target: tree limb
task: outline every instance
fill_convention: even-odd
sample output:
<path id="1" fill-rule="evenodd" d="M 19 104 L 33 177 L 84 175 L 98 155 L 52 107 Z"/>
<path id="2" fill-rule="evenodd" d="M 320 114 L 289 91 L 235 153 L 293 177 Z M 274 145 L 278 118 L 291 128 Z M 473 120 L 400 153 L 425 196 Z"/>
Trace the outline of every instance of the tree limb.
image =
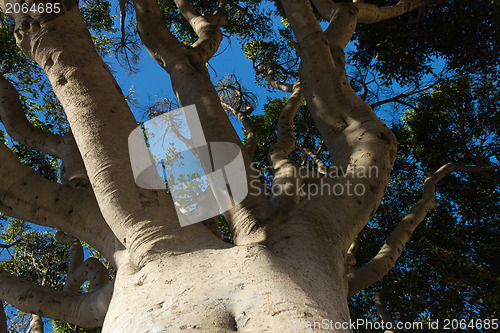
<path id="1" fill-rule="evenodd" d="M 9 148 L 4 144 L 0 142 L 0 211 L 8 216 L 31 222 L 40 225 L 63 230 L 69 233 L 76 235 L 103 253 L 104 256 L 116 264 L 114 257 L 116 251 L 120 248 L 115 237 L 103 219 L 91 189 L 76 189 L 47 180 L 27 166 L 23 165 Z"/>
<path id="2" fill-rule="evenodd" d="M 178 41 L 165 24 L 161 11 L 155 0 L 134 0 L 136 14 L 137 26 L 140 37 L 148 51 L 161 67 L 165 68 L 169 72 L 178 61 L 183 60 L 188 50 L 182 43 Z"/>
<path id="3" fill-rule="evenodd" d="M 314 197 L 309 196 L 301 208 L 324 216 L 318 220 L 325 221 L 325 226 L 331 233 L 345 238 L 337 241 L 344 255 L 381 201 L 395 157 L 396 143 L 394 135 L 380 120 L 369 106 L 357 96 L 349 83 L 345 69 L 344 47 L 352 36 L 356 25 L 357 11 L 353 3 L 340 2 L 335 4 L 329 26 L 324 33 L 308 1 L 302 0 L 297 1 L 281 0 L 292 30 L 297 38 L 299 54 L 301 58 L 299 73 L 307 103 L 314 121 L 332 157 L 329 169 L 345 171 L 339 176 L 332 175 L 321 181 L 321 188 L 334 189 L 335 187 L 345 189 L 350 186 L 365 189 L 362 197 L 344 192 L 338 196 L 319 191 Z M 341 222 L 336 216 L 344 216 Z M 367 175 L 359 177 L 359 173 Z"/>
<path id="4" fill-rule="evenodd" d="M 70 245 L 70 263 L 67 278 L 63 290 L 69 293 L 74 294 L 78 293 L 80 288 L 85 281 L 89 281 L 89 292 L 104 286 L 109 282 L 108 272 L 105 266 L 96 258 L 91 257 L 84 261 L 84 257 L 83 248 L 80 241 L 76 238 L 59 231 L 56 234 L 56 239 Z"/>
<path id="5" fill-rule="evenodd" d="M 293 123 L 295 116 L 303 102 L 304 97 L 299 82 L 294 85 L 292 94 L 288 100 L 280 114 L 278 121 L 277 142 L 273 144 L 268 153 L 268 159 L 275 173 L 273 181 L 270 202 L 275 210 L 281 212 L 288 212 L 300 202 L 300 190 L 303 180 L 299 175 L 297 165 L 293 161 L 289 159 L 289 155 L 296 149 L 296 139 L 293 130 Z"/>
<path id="6" fill-rule="evenodd" d="M 265 64 L 267 65 L 260 66 L 264 68 L 257 68 L 256 70 L 257 74 L 261 73 L 263 71 L 267 72 L 266 73 L 266 79 L 269 85 L 274 88 L 282 91 L 288 93 L 292 93 L 293 91 L 293 84 L 288 83 L 280 81 L 275 79 L 275 73 L 276 65 L 272 64 Z"/>
<path id="7" fill-rule="evenodd" d="M 187 0 L 173 0 L 184 17 L 189 23 L 199 38 L 192 46 L 199 54 L 204 62 L 207 62 L 216 52 L 223 38 L 222 33 L 219 27 L 219 20 L 222 16 L 222 12 L 214 15 L 211 21 L 198 13 Z"/>
<path id="8" fill-rule="evenodd" d="M 398 224 L 376 256 L 367 263 L 352 273 L 348 275 L 349 287 L 349 298 L 360 291 L 376 282 L 386 275 L 394 265 L 401 254 L 405 245 L 410 238 L 413 232 L 423 220 L 429 211 L 436 207 L 435 194 L 435 187 L 438 182 L 451 172 L 457 171 L 464 172 L 478 172 L 497 169 L 499 167 L 489 167 L 462 165 L 448 163 L 440 168 L 432 175 L 427 178 L 424 183 L 422 198 Z"/>
<path id="9" fill-rule="evenodd" d="M 296 149 L 300 151 L 307 156 L 310 157 L 317 166 L 318 167 L 318 171 L 322 174 L 326 174 L 327 172 L 327 167 L 325 164 L 318 155 L 312 152 L 306 148 L 304 147 L 297 147 Z"/>
<path id="10" fill-rule="evenodd" d="M 8 333 L 7 320 L 5 312 L 5 305 L 3 301 L 1 299 L 0 302 L 0 307 L 1 305 L 0 312 L 0 333 Z"/>
<path id="11" fill-rule="evenodd" d="M 64 108 L 76 142 L 84 161 L 86 170 L 102 214 L 109 227 L 130 253 L 132 262 L 140 267 L 157 255 L 175 251 L 170 246 L 184 246 L 188 242 L 173 242 L 172 238 L 187 238 L 186 231 L 181 229 L 171 197 L 164 191 L 156 191 L 140 188 L 136 185 L 131 165 L 128 141 L 129 135 L 136 129 L 137 124 L 118 84 L 96 50 L 87 27 L 76 5 L 63 11 L 55 18 L 41 20 L 30 30 L 29 25 L 17 22 L 20 28 L 16 30 L 17 42 L 24 53 L 43 67 L 57 96 Z M 155 22 L 155 15 L 147 15 L 148 23 Z M 157 27 L 154 36 L 161 35 L 161 27 Z M 202 233 L 205 229 L 201 226 L 193 228 Z M 177 50 L 167 50 L 168 54 L 177 54 Z M 160 48 L 169 48 L 163 43 L 159 43 Z M 83 240 L 80 236 L 70 232 L 74 236 Z M 155 2 L 155 8 L 159 13 L 159 8 Z"/>
<path id="12" fill-rule="evenodd" d="M 112 295 L 114 283 L 111 283 L 93 292 L 83 294 L 71 295 L 65 292 L 37 285 L 15 276 L 0 268 L 0 291 L 3 300 L 7 302 L 14 307 L 24 312 L 31 313 L 61 321 L 72 323 L 85 328 L 94 328 L 102 326 Z"/>
<path id="13" fill-rule="evenodd" d="M 203 58 L 194 54 L 176 40 L 165 26 L 161 13 L 154 0 L 135 0 L 139 33 L 146 47 L 159 64 L 170 74 L 173 89 L 181 105 L 186 106 L 195 104 L 201 124 L 211 124 L 202 128 L 207 142 L 230 142 L 242 146 L 241 141 L 228 118 L 221 104 L 219 97 L 211 80 Z M 265 195 L 264 190 L 258 192 L 248 196 L 238 205 L 224 214 L 233 234 L 234 244 L 242 244 L 260 242 L 266 238 L 264 225 L 273 216 L 274 212 Z M 251 160 L 246 153 L 243 155 L 248 184 L 259 178 L 257 172 L 251 166 Z"/>
<path id="14" fill-rule="evenodd" d="M 431 88 L 437 84 L 437 82 L 435 83 L 420 89 L 415 89 L 411 91 L 406 93 L 402 93 L 387 99 L 380 101 L 378 101 L 370 105 L 373 108 L 389 103 L 394 102 L 399 102 L 399 100 L 425 91 Z"/>
<path id="15" fill-rule="evenodd" d="M 32 314 L 32 316 L 29 327 L 27 333 L 42 333 L 44 332 L 43 328 L 43 324 L 42 317 L 36 314 Z"/>
<path id="16" fill-rule="evenodd" d="M 396 329 L 396 324 L 394 320 L 392 315 L 387 308 L 387 306 L 383 296 L 384 292 L 385 291 L 375 292 L 374 300 L 376 308 L 376 309 L 381 319 L 386 323 L 390 323 L 394 329 L 388 330 L 387 330 L 383 333 L 397 333 L 400 331 Z"/>
<path id="17" fill-rule="evenodd" d="M 378 6 L 363 2 L 359 2 L 355 3 L 356 8 L 359 10 L 358 15 L 358 23 L 366 23 L 370 24 L 398 17 L 413 10 L 425 5 L 435 3 L 437 2 L 434 0 L 400 0 L 398 3 L 392 6 L 388 6 L 378 7 Z"/>
<path id="18" fill-rule="evenodd" d="M 11 138 L 27 146 L 58 158 L 62 157 L 61 149 L 62 137 L 58 135 L 47 132 L 34 126 L 29 122 L 24 113 L 22 105 L 20 101 L 18 92 L 14 87 L 4 76 L 0 74 L 0 119 Z"/>
<path id="19" fill-rule="evenodd" d="M 347 272 L 351 272 L 353 268 L 357 261 L 356 256 L 357 252 L 359 249 L 360 245 L 360 241 L 359 236 L 355 238 L 355 239 L 349 248 L 347 252 L 346 260 Z"/>

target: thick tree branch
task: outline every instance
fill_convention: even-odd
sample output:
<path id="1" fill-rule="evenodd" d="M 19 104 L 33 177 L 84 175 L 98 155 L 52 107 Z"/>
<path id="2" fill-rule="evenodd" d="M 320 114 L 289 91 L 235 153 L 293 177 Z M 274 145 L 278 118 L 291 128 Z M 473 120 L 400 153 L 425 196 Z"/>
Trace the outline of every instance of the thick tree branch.
<path id="1" fill-rule="evenodd" d="M 375 293 L 374 300 L 376 309 L 381 319 L 386 323 L 391 323 L 394 329 L 388 330 L 387 330 L 383 333 L 397 333 L 400 331 L 396 329 L 396 324 L 394 320 L 392 315 L 387 308 L 387 306 L 384 297 L 384 291 L 380 291 Z"/>
<path id="2" fill-rule="evenodd" d="M 15 140 L 32 148 L 53 156 L 62 159 L 63 165 L 61 171 L 61 179 L 64 184 L 71 182 L 75 185 L 76 182 L 81 186 L 86 185 L 88 179 L 84 165 L 71 133 L 61 136 L 47 132 L 39 128 L 34 127 L 28 120 L 25 115 L 17 92 L 13 85 L 2 75 L 0 75 L 0 119 L 4 125 L 9 135 Z"/>
<path id="3" fill-rule="evenodd" d="M 335 4 L 335 0 L 312 0 L 312 2 L 314 6 L 315 7 L 322 18 L 327 21 L 330 21 Z"/>
<path id="4" fill-rule="evenodd" d="M 102 326 L 112 295 L 113 289 L 113 283 L 112 283 L 93 292 L 83 294 L 71 295 L 65 292 L 56 290 L 31 283 L 13 275 L 0 268 L 0 292 L 2 299 L 14 307 L 24 312 L 31 313 L 61 321 L 71 323 L 86 328 L 94 328 Z"/>
<path id="5" fill-rule="evenodd" d="M 376 282 L 386 275 L 394 265 L 401 254 L 405 245 L 410 238 L 413 232 L 423 220 L 429 211 L 436 207 L 435 194 L 435 187 L 438 182 L 451 172 L 457 171 L 464 172 L 478 172 L 497 169 L 499 167 L 489 167 L 461 165 L 449 163 L 443 166 L 432 175 L 425 180 L 424 185 L 422 198 L 398 224 L 376 256 L 367 263 L 352 273 L 348 275 L 349 285 L 349 298 L 360 291 Z"/>
<path id="6" fill-rule="evenodd" d="M 325 34 L 330 44 L 331 51 L 335 59 L 344 66 L 345 62 L 343 51 L 352 37 L 358 21 L 357 16 L 358 11 L 353 3 L 340 2 L 333 6 L 331 14 L 330 23 L 327 29 L 325 30 Z"/>
<path id="7" fill-rule="evenodd" d="M 25 116 L 22 105 L 20 101 L 18 92 L 14 87 L 4 76 L 0 74 L 0 119 L 10 137 L 19 142 L 34 149 L 38 150 L 55 157 L 62 158 L 62 137 L 45 131 L 32 125 Z"/>
<path id="8" fill-rule="evenodd" d="M 0 142 L 0 211 L 8 216 L 28 221 L 40 225 L 63 230 L 79 237 L 97 249 L 116 265 L 115 254 L 121 247 L 113 234 L 103 219 L 93 194 L 89 189 L 76 189 L 53 182 L 44 178 L 30 168 L 22 164 L 10 149 Z"/>
<path id="9" fill-rule="evenodd" d="M 355 3 L 356 8 L 359 10 L 358 15 L 358 22 L 362 23 L 366 23 L 370 24 L 398 17 L 402 15 L 427 4 L 436 3 L 436 0 L 400 0 L 398 3 L 392 6 L 388 6 L 378 7 L 378 6 L 363 2 L 359 2 Z"/>
<path id="10" fill-rule="evenodd" d="M 165 26 L 158 7 L 154 1 L 146 0 L 135 0 L 139 32 L 146 47 L 157 61 L 170 75 L 174 91 L 181 105 L 186 106 L 195 104 L 200 121 L 203 125 L 203 133 L 207 142 L 230 142 L 242 146 L 241 141 L 224 111 L 219 97 L 211 80 L 203 58 L 179 45 Z M 262 242 L 266 237 L 263 225 L 273 216 L 274 212 L 265 195 L 264 190 L 249 194 L 244 201 L 224 214 L 233 234 L 235 244 Z M 247 153 L 243 154 L 248 184 L 258 178 L 257 172 L 251 166 L 251 160 Z M 166 48 L 159 48 L 158 45 L 171 45 Z M 170 50 L 174 50 L 175 54 L 169 55 Z M 156 32 L 160 28 L 160 33 Z M 157 35 L 153 39 L 152 35 Z"/>
<path id="11" fill-rule="evenodd" d="M 390 6 L 384 6 L 380 7 L 363 1 L 353 1 L 354 5 L 358 9 L 357 19 L 359 23 L 367 23 L 369 24 L 398 17 L 413 10 L 425 5 L 440 2 L 442 2 L 438 0 L 401 0 L 397 4 Z M 312 0 L 313 4 L 320 14 L 323 19 L 330 21 L 334 13 L 335 8 L 337 4 L 332 0 Z"/>
<path id="12" fill-rule="evenodd" d="M 162 13 L 155 0 L 134 0 L 136 14 L 137 26 L 140 37 L 149 53 L 158 63 L 162 67 L 169 71 L 175 63 L 184 58 L 188 51 L 188 48 L 178 41 L 165 24 Z"/>
<path id="13" fill-rule="evenodd" d="M 263 66 L 260 66 L 264 68 L 257 68 L 256 70 L 257 74 L 261 73 L 263 70 L 266 74 L 266 79 L 269 85 L 274 88 L 282 91 L 287 93 L 291 93 L 294 91 L 293 88 L 293 84 L 288 83 L 280 81 L 275 78 L 275 75 L 276 65 L 272 64 L 267 64 Z"/>
<path id="14" fill-rule="evenodd" d="M 42 317 L 36 314 L 33 314 L 30 323 L 29 328 L 27 332 L 28 333 L 42 333 L 44 332 L 43 327 L 43 322 Z"/>
<path id="15" fill-rule="evenodd" d="M 20 21 L 33 19 L 28 17 L 17 18 L 16 41 L 25 54 L 42 66 L 66 112 L 75 140 L 84 159 L 85 166 L 102 214 L 113 232 L 128 250 L 134 263 L 140 267 L 160 253 L 168 253 L 186 245 L 188 242 L 175 242 L 171 239 L 187 238 L 186 231 L 181 229 L 171 197 L 164 191 L 154 191 L 139 188 L 135 183 L 130 160 L 128 137 L 136 129 L 137 124 L 120 88 L 111 73 L 98 54 L 86 25 L 77 6 L 71 6 L 49 20 L 39 20 L 37 24 L 27 25 Z M 201 233 L 205 231 L 201 226 L 192 228 Z M 154 22 L 154 15 L 148 16 L 150 20 Z M 84 239 L 73 233 L 69 233 L 80 239 Z"/>
<path id="16" fill-rule="evenodd" d="M 343 248 L 338 250 L 345 253 L 378 206 L 383 196 L 395 156 L 396 142 L 394 135 L 380 120 L 369 106 L 358 97 L 348 82 L 343 49 L 352 36 L 356 23 L 357 10 L 352 3 L 336 3 L 328 30 L 323 32 L 308 1 L 281 0 L 293 31 L 298 41 L 298 51 L 301 58 L 299 73 L 307 103 L 313 118 L 332 157 L 330 170 L 344 170 L 339 173 L 332 172 L 318 184 L 316 196 L 309 197 L 302 208 L 322 215 L 326 225 L 330 232 L 344 239 L 337 241 Z M 364 190 L 362 196 L 347 192 L 349 186 Z M 331 195 L 334 188 L 342 188 L 341 195 Z M 336 216 L 343 216 L 342 223 Z"/>
<path id="17" fill-rule="evenodd" d="M 89 178 L 82 158 L 72 133 L 70 132 L 64 136 L 62 141 L 63 145 L 61 149 L 62 153 L 62 159 L 60 176 L 60 180 L 62 184 L 77 188 L 84 188 L 89 186 Z"/>
<path id="18" fill-rule="evenodd" d="M 199 38 L 192 46 L 199 54 L 205 63 L 212 57 L 218 49 L 223 37 L 219 25 L 223 23 L 219 20 L 223 17 L 222 13 L 218 13 L 208 19 L 197 12 L 187 0 L 174 0 L 175 3 L 184 17 L 189 23 Z"/>
<path id="19" fill-rule="evenodd" d="M 357 263 L 356 255 L 358 250 L 359 250 L 360 245 L 360 241 L 359 236 L 355 238 L 355 239 L 349 248 L 347 252 L 346 260 L 347 272 L 351 272 L 353 270 L 353 266 Z"/>
<path id="20" fill-rule="evenodd" d="M 288 100 L 280 114 L 278 121 L 277 141 L 270 149 L 268 153 L 268 159 L 275 173 L 273 181 L 270 202 L 274 209 L 279 212 L 288 212 L 300 203 L 300 188 L 303 182 L 299 175 L 297 165 L 293 161 L 289 159 L 289 155 L 296 149 L 296 139 L 293 130 L 293 123 L 295 116 L 303 102 L 304 97 L 299 82 L 294 85 L 292 94 Z"/>
<path id="21" fill-rule="evenodd" d="M 70 262 L 67 279 L 63 290 L 69 293 L 74 294 L 78 293 L 80 288 L 85 281 L 89 281 L 89 291 L 92 291 L 104 286 L 109 282 L 108 272 L 106 268 L 98 259 L 92 257 L 84 261 L 83 247 L 78 239 L 62 232 L 59 230 L 56 234 L 56 239 L 70 245 Z"/>
<path id="22" fill-rule="evenodd" d="M 316 165 L 317 165 L 319 173 L 324 174 L 324 176 L 327 172 L 327 168 L 328 169 L 326 165 L 317 154 L 312 152 L 306 148 L 304 147 L 297 147 L 296 149 L 300 151 L 307 156 L 311 158 Z"/>

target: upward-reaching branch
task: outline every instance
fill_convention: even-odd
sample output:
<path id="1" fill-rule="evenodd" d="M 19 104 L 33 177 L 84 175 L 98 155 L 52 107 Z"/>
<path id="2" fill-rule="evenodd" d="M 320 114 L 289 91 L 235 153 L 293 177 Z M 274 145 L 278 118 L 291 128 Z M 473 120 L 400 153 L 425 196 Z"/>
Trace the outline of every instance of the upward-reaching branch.
<path id="1" fill-rule="evenodd" d="M 303 180 L 299 175 L 296 163 L 289 159 L 289 155 L 296 149 L 296 139 L 293 130 L 293 123 L 295 116 L 303 102 L 304 97 L 299 82 L 294 85 L 292 94 L 280 114 L 278 121 L 278 137 L 277 141 L 270 149 L 268 153 L 268 159 L 275 173 L 273 181 L 270 201 L 276 211 L 284 213 L 288 212 L 300 202 L 300 190 Z"/>
<path id="2" fill-rule="evenodd" d="M 199 119 L 203 127 L 203 133 L 207 142 L 230 142 L 242 146 L 241 142 L 222 106 L 219 97 L 211 80 L 203 58 L 198 53 L 179 43 L 165 26 L 160 10 L 154 0 L 135 0 L 139 33 L 146 47 L 159 64 L 170 74 L 173 89 L 181 105 L 185 106 L 192 105 L 196 106 Z M 224 214 L 233 234 L 235 244 L 259 242 L 265 239 L 264 225 L 274 213 L 263 191 L 246 196 L 245 200 Z M 247 153 L 243 154 L 248 183 L 258 178 L 256 171 L 251 166 L 251 160 Z"/>
<path id="3" fill-rule="evenodd" d="M 92 38 L 77 6 L 72 2 L 68 2 L 68 7 L 49 19 L 43 19 L 45 13 L 35 18 L 24 15 L 15 18 L 18 28 L 16 32 L 17 43 L 25 54 L 43 67 L 67 115 L 76 142 L 83 158 L 89 179 L 104 217 L 113 232 L 129 251 L 135 264 L 140 267 L 150 260 L 156 254 L 163 251 L 173 251 L 169 245 L 184 246 L 184 242 L 171 242 L 172 238 L 184 237 L 184 232 L 180 227 L 172 200 L 167 193 L 141 189 L 136 186 L 130 162 L 128 138 L 137 124 L 118 84 L 96 51 Z M 38 20 L 36 24 L 24 24 L 23 20 Z M 158 43 L 162 47 L 166 46 L 162 43 Z"/>
<path id="4" fill-rule="evenodd" d="M 358 11 L 358 23 L 373 23 L 397 17 L 425 5 L 439 2 L 443 2 L 443 0 L 400 0 L 397 4 L 390 6 L 384 6 L 380 7 L 372 4 L 361 1 L 353 1 L 355 7 Z M 330 21 L 334 14 L 335 8 L 338 4 L 332 0 L 312 0 L 313 4 L 320 14 L 323 19 Z"/>
<path id="5" fill-rule="evenodd" d="M 385 333 L 399 333 L 399 330 L 397 330 L 395 321 L 394 320 L 392 315 L 387 308 L 386 302 L 384 298 L 384 290 L 375 293 L 374 301 L 375 303 L 376 309 L 380 317 L 384 322 L 389 323 L 391 324 L 393 329 L 389 329 L 384 332 Z"/>
<path id="6" fill-rule="evenodd" d="M 3 300 L 0 300 L 0 333 L 8 333 L 7 323 L 7 319 L 5 313 L 5 306 Z"/>
<path id="7" fill-rule="evenodd" d="M 438 182 L 451 172 L 455 171 L 468 172 L 478 172 L 497 169 L 497 167 L 468 166 L 449 163 L 440 168 L 432 175 L 425 180 L 422 198 L 398 224 L 381 249 L 374 258 L 348 276 L 349 284 L 349 297 L 350 297 L 384 277 L 394 265 L 396 261 L 400 256 L 405 245 L 410 238 L 413 232 L 423 220 L 427 214 L 429 210 L 436 207 L 435 194 L 435 187 Z"/>
<path id="8" fill-rule="evenodd" d="M 393 134 L 380 120 L 369 106 L 359 98 L 349 84 L 345 69 L 345 59 L 343 49 L 352 36 L 356 23 L 357 11 L 352 3 L 334 3 L 330 25 L 324 33 L 308 1 L 302 0 L 296 1 L 282 0 L 283 6 L 298 43 L 298 51 L 301 58 L 299 73 L 307 104 L 328 150 L 332 156 L 331 167 L 345 171 L 343 177 L 327 177 L 321 181 L 331 188 L 338 186 L 345 188 L 350 185 L 366 189 L 362 198 L 356 195 L 341 195 L 342 204 L 326 204 L 338 202 L 339 198 L 323 192 L 303 205 L 302 209 L 324 214 L 324 221 L 331 221 L 327 227 L 335 234 L 345 236 L 344 240 L 337 242 L 342 245 L 341 252 L 345 253 L 381 201 L 395 156 L 396 142 Z M 368 170 L 377 170 L 361 178 L 356 175 Z M 344 216 L 341 224 L 335 217 L 340 215 Z"/>
<path id="9" fill-rule="evenodd" d="M 42 317 L 36 314 L 33 314 L 30 323 L 27 333 L 43 333 L 43 324 Z"/>
<path id="10" fill-rule="evenodd" d="M 266 79 L 269 85 L 274 88 L 280 90 L 284 92 L 291 93 L 293 92 L 293 84 L 288 83 L 280 81 L 275 78 L 275 67 L 277 67 L 273 64 L 265 64 L 267 65 L 259 66 L 263 68 L 257 68 L 256 71 L 258 75 L 261 71 L 265 71 L 266 75 Z"/>
<path id="11" fill-rule="evenodd" d="M 62 140 L 61 136 L 47 132 L 34 126 L 28 120 L 25 115 L 20 101 L 18 92 L 8 80 L 4 76 L 0 74 L 0 119 L 10 137 L 19 142 L 34 149 L 38 150 L 55 157 L 62 158 L 61 146 Z"/>
<path id="12" fill-rule="evenodd" d="M 63 291 L 73 294 L 78 293 L 79 289 L 85 281 L 89 281 L 89 292 L 90 292 L 104 286 L 109 283 L 108 271 L 100 261 L 96 258 L 91 257 L 84 261 L 83 247 L 80 241 L 72 236 L 59 231 L 54 236 L 60 241 L 70 245 L 70 264 L 68 269 L 68 273 L 65 285 Z"/>
<path id="13" fill-rule="evenodd" d="M 400 0 L 398 3 L 392 6 L 386 6 L 380 7 L 367 3 L 363 2 L 359 2 L 354 5 L 359 9 L 358 17 L 358 21 L 361 23 L 374 23 L 385 20 L 398 17 L 413 10 L 425 5 L 433 3 L 440 2 L 435 0 Z"/>
<path id="14" fill-rule="evenodd" d="M 113 291 L 113 283 L 93 292 L 83 294 L 71 295 L 65 292 L 33 284 L 11 274 L 0 268 L 0 292 L 4 301 L 24 312 L 37 314 L 57 320 L 72 323 L 85 328 L 94 328 L 102 326 Z"/>

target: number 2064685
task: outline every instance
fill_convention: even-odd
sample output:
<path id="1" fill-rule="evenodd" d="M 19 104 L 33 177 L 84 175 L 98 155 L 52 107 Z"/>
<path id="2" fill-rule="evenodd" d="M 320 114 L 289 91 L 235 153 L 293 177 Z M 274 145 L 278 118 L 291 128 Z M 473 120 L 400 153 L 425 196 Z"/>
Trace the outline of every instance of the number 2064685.
<path id="1" fill-rule="evenodd" d="M 35 13 L 43 14 L 45 13 L 49 14 L 54 13 L 56 14 L 61 12 L 61 3 L 53 3 L 47 2 L 49 3 L 30 4 L 26 3 L 6 3 L 5 14 L 17 14 L 24 13 L 22 14 Z"/>

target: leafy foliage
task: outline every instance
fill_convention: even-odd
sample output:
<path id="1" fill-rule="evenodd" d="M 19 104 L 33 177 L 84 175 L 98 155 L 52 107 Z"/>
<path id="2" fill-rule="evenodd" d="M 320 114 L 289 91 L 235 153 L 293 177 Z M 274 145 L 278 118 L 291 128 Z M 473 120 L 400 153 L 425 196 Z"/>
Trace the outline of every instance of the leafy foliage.
<path id="1" fill-rule="evenodd" d="M 365 24 L 358 27 L 355 33 L 356 50 L 350 53 L 350 58 L 358 64 L 364 67 L 370 66 L 382 74 L 385 80 L 390 81 L 394 80 L 403 85 L 416 82 L 424 76 L 432 71 L 433 61 L 439 58 L 446 62 L 449 67 L 461 73 L 486 73 L 496 70 L 498 65 L 497 60 L 490 55 L 498 54 L 498 6 L 495 1 L 487 0 L 470 1 L 464 0 L 438 1 L 434 4 L 391 20 L 369 25 Z M 370 2 L 379 5 L 389 5 L 398 2 L 391 0 L 379 0 Z"/>

